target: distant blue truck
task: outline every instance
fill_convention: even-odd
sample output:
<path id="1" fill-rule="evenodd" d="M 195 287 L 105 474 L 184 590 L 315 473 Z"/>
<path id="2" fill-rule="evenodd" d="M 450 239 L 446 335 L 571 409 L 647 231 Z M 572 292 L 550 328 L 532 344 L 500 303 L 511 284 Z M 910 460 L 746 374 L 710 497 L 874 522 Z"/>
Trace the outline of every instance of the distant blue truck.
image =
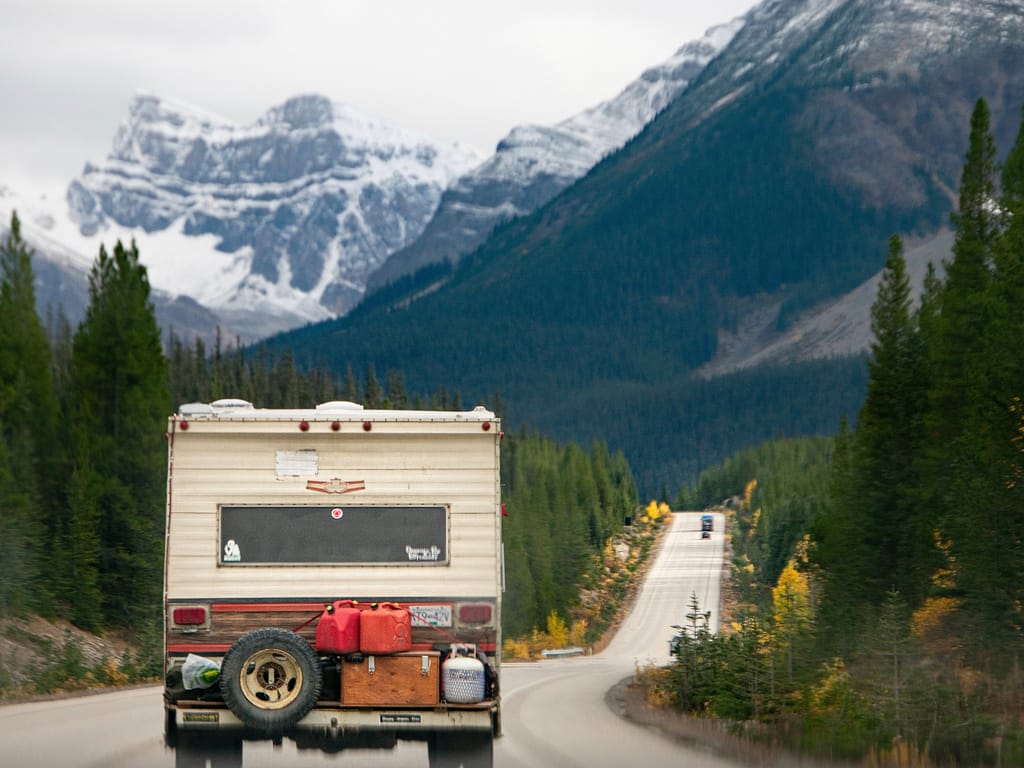
<path id="1" fill-rule="evenodd" d="M 706 539 L 710 538 L 711 533 L 713 530 L 713 515 L 709 514 L 703 514 L 701 517 L 701 538 Z"/>

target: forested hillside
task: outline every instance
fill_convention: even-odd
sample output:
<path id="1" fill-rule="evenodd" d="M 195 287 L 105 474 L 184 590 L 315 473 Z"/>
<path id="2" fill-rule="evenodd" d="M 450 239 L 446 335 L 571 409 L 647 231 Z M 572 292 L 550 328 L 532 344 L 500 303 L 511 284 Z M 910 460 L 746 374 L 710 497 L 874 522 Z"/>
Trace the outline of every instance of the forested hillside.
<path id="1" fill-rule="evenodd" d="M 946 227 L 967 137 L 960 127 L 978 96 L 990 97 L 996 134 L 1010 144 L 1024 90 L 1021 78 L 1023 16 L 1019 4 L 986 2 L 949 5 L 933 0 L 889 4 L 858 0 L 839 3 L 778 2 L 760 4 L 730 44 L 642 132 L 539 210 L 495 228 L 488 240 L 454 267 L 436 264 L 369 297 L 349 315 L 267 340 L 270 351 L 291 350 L 301 366 L 405 371 L 411 389 L 427 392 L 453 383 L 471 400 L 501 393 L 510 427 L 525 425 L 553 437 L 583 443 L 596 434 L 628 458 L 644 495 L 681 484 L 694 472 L 773 435 L 830 435 L 844 417 L 852 424 L 865 394 L 864 362 L 829 358 L 798 367 L 811 353 L 795 344 L 775 358 L 776 367 L 706 383 L 696 377 L 755 316 L 765 319 L 742 340 L 757 351 L 797 327 L 794 322 L 840 298 L 881 272 L 890 233 L 926 242 Z M 812 354 L 828 356 L 826 338 Z"/>
<path id="2" fill-rule="evenodd" d="M 893 235 L 872 315 L 873 342 L 868 360 L 843 363 L 861 368 L 866 393 L 855 419 L 831 437 L 788 436 L 739 453 L 679 489 L 677 506 L 721 505 L 727 514 L 738 604 L 731 607 L 733 623 L 713 637 L 695 621 L 680 632 L 677 662 L 665 675 L 665 690 L 684 710 L 762 725 L 749 731 L 821 756 L 916 766 L 1024 764 L 1024 612 L 1024 364 L 1013 342 L 1024 337 L 1024 112 L 1016 141 L 1000 164 L 986 101 L 977 100 L 958 195 L 953 253 L 942 277 L 932 269 L 919 302 L 912 301 L 900 237 Z M 428 394 L 410 397 L 401 368 L 338 376 L 324 369 L 300 369 L 290 355 L 181 342 L 172 333 L 164 350 L 149 299 L 149 285 L 135 245 L 101 249 L 91 274 L 89 311 L 76 330 L 58 318 L 44 325 L 34 310 L 31 257 L 14 216 L 0 256 L 0 613 L 62 615 L 87 628 L 130 627 L 150 651 L 148 672 L 158 674 L 166 413 L 179 402 L 237 395 L 270 406 L 353 398 L 371 406 L 462 407 L 459 381 Z M 572 610 L 590 561 L 605 549 L 639 499 L 627 457 L 596 439 L 588 450 L 530 429 L 510 431 L 503 450 L 508 632 L 519 633 Z M 658 414 L 665 426 L 713 432 L 739 428 L 725 420 L 702 422 L 694 413 L 647 404 L 627 387 L 618 391 L 623 430 Z M 695 386 L 693 400 L 716 397 L 749 409 L 766 382 L 752 373 L 745 387 Z M 782 380 L 824 412 L 843 400 L 833 392 L 814 390 L 815 376 L 795 367 Z M 683 469 L 693 460 L 668 450 L 653 428 L 640 437 Z M 508 406 L 496 395 L 488 405 L 501 414 Z"/>
<path id="3" fill-rule="evenodd" d="M 166 417 L 178 404 L 238 396 L 264 407 L 308 406 L 344 398 L 372 408 L 462 409 L 460 391 L 442 387 L 429 396 L 409 395 L 402 371 L 389 370 L 379 379 L 372 365 L 357 378 L 350 368 L 343 378 L 322 369 L 299 370 L 291 357 L 216 341 L 211 350 L 199 339 L 187 343 L 171 332 L 163 345 L 149 298 L 149 283 L 135 244 L 100 251 L 90 276 L 90 303 L 84 320 L 75 330 L 59 316 L 45 326 L 35 312 L 31 252 L 22 239 L 16 213 L 8 236 L 0 245 L 0 606 L 0 618 L 37 614 L 68 619 L 80 628 L 99 633 L 112 628 L 132 631 L 144 656 L 132 662 L 132 676 L 161 675 L 160 627 L 166 476 Z M 587 450 L 523 430 L 505 439 L 502 468 L 507 517 L 504 521 L 508 590 L 503 624 L 509 636 L 528 634 L 554 616 L 567 623 L 578 604 L 581 581 L 638 506 L 635 482 L 627 461 L 596 439 Z M 85 672 L 74 649 L 65 649 L 75 663 L 59 658 L 47 686 L 64 671 Z M 106 668 L 94 672 L 102 679 L 120 679 Z M 489 405 L 500 414 L 504 403 L 495 398 Z M 0 675 L 0 696 L 11 678 Z"/>
<path id="4" fill-rule="evenodd" d="M 696 626 L 680 636 L 680 654 L 666 684 L 677 705 L 688 711 L 767 723 L 769 738 L 823 756 L 897 765 L 1018 765 L 1024 763 L 1024 702 L 1021 663 L 1024 652 L 1024 521 L 1021 479 L 1024 475 L 1024 366 L 1013 341 L 1024 337 L 1024 124 L 1004 164 L 999 165 L 985 100 L 976 102 L 959 192 L 954 252 L 943 279 L 931 271 L 920 305 L 912 301 L 901 239 L 894 235 L 872 314 L 873 335 L 866 396 L 855 428 L 823 442 L 784 441 L 739 454 L 680 492 L 680 503 L 727 503 L 735 572 L 743 599 L 731 633 L 713 638 Z"/>
<path id="5" fill-rule="evenodd" d="M 638 139 L 544 209 L 495 231 L 487 243 L 452 270 L 437 266 L 371 297 L 348 316 L 268 339 L 269 350 L 291 349 L 300 363 L 342 371 L 348 366 L 404 369 L 414 388 L 429 392 L 457 377 L 461 391 L 474 398 L 500 391 L 512 426 L 527 425 L 563 440 L 584 442 L 596 433 L 627 455 L 646 494 L 683 481 L 675 456 L 696 457 L 687 469 L 699 469 L 741 447 L 774 434 L 832 434 L 843 415 L 852 419 L 863 396 L 862 364 L 837 359 L 809 364 L 802 370 L 764 370 L 710 384 L 694 379 L 693 370 L 715 357 L 719 328 L 735 328 L 743 298 L 774 293 L 780 303 L 779 328 L 812 303 L 850 289 L 876 272 L 884 261 L 883 236 L 910 226 L 902 213 L 866 209 L 811 171 L 810 139 L 787 121 L 799 97 L 791 94 L 724 111 L 719 121 L 660 145 Z M 685 428 L 690 415 L 702 423 L 729 421 L 733 428 L 710 435 Z M 913 214 L 938 225 L 944 203 L 936 198 Z M 763 140 L 748 142 L 749 125 L 759 125 Z M 807 395 L 809 390 L 829 393 L 829 403 Z M 649 451 L 656 434 L 667 451 Z M 628 422 L 619 418 L 627 403 L 633 408 Z M 716 387 L 727 393 L 721 400 L 707 394 Z"/>

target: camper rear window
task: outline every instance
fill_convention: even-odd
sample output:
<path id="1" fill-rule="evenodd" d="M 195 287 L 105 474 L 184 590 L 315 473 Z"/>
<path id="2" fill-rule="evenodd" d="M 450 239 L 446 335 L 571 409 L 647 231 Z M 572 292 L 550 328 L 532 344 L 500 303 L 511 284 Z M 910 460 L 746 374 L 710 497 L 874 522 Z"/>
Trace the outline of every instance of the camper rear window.
<path id="1" fill-rule="evenodd" d="M 413 566 L 447 565 L 448 509 L 444 506 L 223 506 L 219 507 L 220 548 L 219 564 L 226 566 L 282 565 L 348 565 L 401 564 Z"/>

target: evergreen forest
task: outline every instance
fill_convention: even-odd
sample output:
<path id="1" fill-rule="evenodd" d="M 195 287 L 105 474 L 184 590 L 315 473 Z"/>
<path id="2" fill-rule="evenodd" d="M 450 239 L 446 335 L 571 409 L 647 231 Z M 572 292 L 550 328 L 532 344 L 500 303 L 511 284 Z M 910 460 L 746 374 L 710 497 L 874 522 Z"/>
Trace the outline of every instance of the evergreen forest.
<path id="1" fill-rule="evenodd" d="M 676 505 L 722 505 L 729 517 L 737 599 L 731 608 L 731 630 L 712 637 L 699 622 L 701 606 L 691 605 L 691 622 L 677 636 L 677 661 L 663 684 L 683 711 L 763 724 L 769 737 L 820 757 L 920 766 L 1024 764 L 1024 609 L 1024 406 L 1021 395 L 1024 367 L 1014 342 L 1024 337 L 1024 123 L 1003 164 L 998 162 L 985 101 L 976 102 L 955 214 L 955 243 L 943 277 L 930 270 L 919 302 L 912 301 L 901 239 L 894 235 L 871 316 L 873 335 L 865 399 L 853 430 L 844 424 L 835 438 L 779 440 L 737 454 L 680 489 Z"/>
<path id="2" fill-rule="evenodd" d="M 836 407 L 838 433 L 820 438 L 779 435 L 712 465 L 707 456 L 673 458 L 679 469 L 660 478 L 676 486 L 676 509 L 722 508 L 728 517 L 734 596 L 720 634 L 708 634 L 695 600 L 677 638 L 676 660 L 660 680 L 675 705 L 687 712 L 745 724 L 746 731 L 820 756 L 924 766 L 1024 764 L 1024 389 L 1024 362 L 1014 346 L 1024 335 L 1024 125 L 1002 163 L 998 161 L 986 103 L 979 99 L 972 115 L 956 210 L 954 250 L 942 273 L 932 268 L 918 302 L 911 295 L 901 239 L 893 235 L 870 319 L 874 338 L 868 358 L 830 369 L 863 382 L 864 395 L 854 426 L 839 419 L 841 398 L 826 389 L 815 391 L 813 368 L 751 373 L 732 388 L 692 383 L 680 392 L 681 402 L 726 396 L 740 403 L 759 387 L 806 385 L 802 396 Z M 264 407 L 307 405 L 340 398 L 372 407 L 462 408 L 459 387 L 410 396 L 401 369 L 334 372 L 300 365 L 290 354 L 217 342 L 211 348 L 160 332 L 153 313 L 148 278 L 135 243 L 101 249 L 91 270 L 86 316 L 75 329 L 59 314 L 42 321 L 35 307 L 31 258 L 16 213 L 0 249 L 0 616 L 58 615 L 97 633 L 117 626 L 135 631 L 152 676 L 162 673 L 159 640 L 166 455 L 166 416 L 180 403 L 238 396 Z M 596 435 L 588 449 L 524 427 L 509 435 L 502 450 L 507 576 L 505 631 L 514 636 L 572 612 L 588 569 L 640 505 L 633 468 Z M 675 419 L 650 406 L 679 430 L 734 431 L 735 424 L 702 424 L 683 408 Z M 645 409 L 621 390 L 623 430 Z M 494 392 L 488 406 L 503 416 L 501 393 Z M 653 431 L 646 435 L 652 452 L 662 450 Z"/>
<path id="3" fill-rule="evenodd" d="M 462 409 L 460 392 L 440 389 L 428 396 L 409 395 L 402 372 L 391 369 L 379 377 L 372 365 L 357 377 L 350 368 L 342 377 L 323 369 L 300 370 L 290 354 L 270 355 L 262 346 L 247 350 L 216 337 L 211 350 L 198 338 L 188 344 L 172 332 L 162 341 L 149 298 L 150 287 L 135 244 L 102 248 L 90 274 L 90 302 L 84 321 L 73 330 L 62 315 L 41 320 L 35 309 L 31 249 L 25 244 L 16 212 L 0 253 L 0 618 L 35 614 L 68 619 L 78 627 L 98 633 L 114 628 L 131 631 L 144 654 L 136 672 L 149 677 L 162 674 L 161 612 L 166 474 L 166 418 L 179 404 L 237 396 L 263 407 L 308 407 L 331 400 L 350 400 L 371 408 Z M 526 430 L 506 438 L 502 459 L 503 497 L 510 514 L 504 519 L 508 590 L 503 626 L 510 635 L 525 635 L 555 616 L 563 622 L 569 617 L 585 574 L 637 506 L 636 485 L 625 458 L 596 440 L 588 451 L 573 444 L 561 445 Z M 501 414 L 499 395 L 488 406 Z"/>

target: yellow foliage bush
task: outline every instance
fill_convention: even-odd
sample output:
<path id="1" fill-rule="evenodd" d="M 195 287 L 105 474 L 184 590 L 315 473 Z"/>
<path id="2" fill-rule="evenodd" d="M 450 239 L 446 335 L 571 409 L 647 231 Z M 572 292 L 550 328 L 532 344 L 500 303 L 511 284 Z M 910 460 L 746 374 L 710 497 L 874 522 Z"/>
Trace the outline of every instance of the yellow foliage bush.
<path id="1" fill-rule="evenodd" d="M 562 648 L 567 647 L 568 643 L 569 631 L 565 621 L 558 615 L 556 611 L 552 610 L 547 617 L 547 634 L 551 639 L 552 645 L 556 648 Z"/>
<path id="2" fill-rule="evenodd" d="M 108 684 L 117 686 L 126 685 L 130 682 L 130 678 L 124 671 L 120 669 L 117 662 L 113 658 L 108 658 L 101 668 L 102 675 L 106 680 Z"/>
<path id="3" fill-rule="evenodd" d="M 507 661 L 512 659 L 527 660 L 530 658 L 530 653 L 528 643 L 522 639 L 509 639 L 504 641 L 503 646 L 503 655 Z"/>
<path id="4" fill-rule="evenodd" d="M 580 647 L 585 646 L 585 640 L 588 623 L 586 619 L 577 619 L 573 623 L 569 632 L 569 646 Z"/>
<path id="5" fill-rule="evenodd" d="M 960 600 L 956 597 L 928 597 L 924 603 L 913 615 L 911 621 L 911 632 L 913 636 L 920 640 L 930 643 L 937 642 L 942 638 L 951 634 L 946 631 L 947 624 L 954 619 L 954 615 L 960 604 Z"/>

